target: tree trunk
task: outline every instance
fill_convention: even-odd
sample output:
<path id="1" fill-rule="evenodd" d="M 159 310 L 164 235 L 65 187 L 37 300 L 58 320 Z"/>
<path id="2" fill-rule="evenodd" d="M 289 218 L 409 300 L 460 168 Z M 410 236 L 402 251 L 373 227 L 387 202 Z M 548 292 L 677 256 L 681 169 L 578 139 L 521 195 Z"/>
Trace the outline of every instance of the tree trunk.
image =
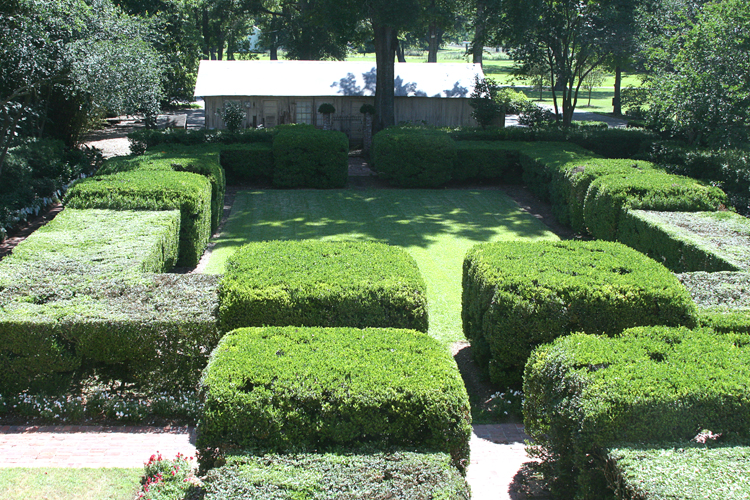
<path id="1" fill-rule="evenodd" d="M 211 40 L 208 10 L 204 7 L 202 10 L 202 21 L 201 25 L 203 40 L 203 56 L 205 60 L 211 58 L 211 48 L 210 44 Z"/>
<path id="2" fill-rule="evenodd" d="M 433 21 L 429 23 L 428 44 L 428 56 L 427 63 L 437 63 L 437 56 L 439 45 L 438 32 L 437 23 Z"/>
<path id="3" fill-rule="evenodd" d="M 363 145 L 363 153 L 365 157 L 369 159 L 371 149 L 372 145 L 372 136 L 373 118 L 370 113 L 364 113 Z"/>
<path id="4" fill-rule="evenodd" d="M 621 97 L 621 92 L 622 72 L 621 68 L 618 64 L 615 69 L 614 97 L 612 102 L 613 104 L 613 116 L 622 116 Z"/>
<path id="5" fill-rule="evenodd" d="M 477 7 L 475 23 L 475 30 L 474 37 L 471 48 L 472 52 L 472 63 L 483 65 L 483 51 L 485 39 L 485 0 L 477 0 Z"/>
<path id="6" fill-rule="evenodd" d="M 271 35 L 270 56 L 270 60 L 278 60 L 278 40 L 277 36 L 278 22 L 277 17 L 274 15 L 271 22 Z"/>
<path id="7" fill-rule="evenodd" d="M 397 39 L 396 46 L 396 53 L 397 59 L 399 63 L 404 63 L 406 62 L 405 57 L 405 51 L 403 47 L 403 44 L 398 40 Z"/>
<path id="8" fill-rule="evenodd" d="M 395 124 L 394 101 L 394 75 L 395 71 L 394 64 L 397 42 L 397 29 L 373 22 L 377 75 L 376 80 L 375 107 L 376 111 L 373 129 L 373 133 Z"/>

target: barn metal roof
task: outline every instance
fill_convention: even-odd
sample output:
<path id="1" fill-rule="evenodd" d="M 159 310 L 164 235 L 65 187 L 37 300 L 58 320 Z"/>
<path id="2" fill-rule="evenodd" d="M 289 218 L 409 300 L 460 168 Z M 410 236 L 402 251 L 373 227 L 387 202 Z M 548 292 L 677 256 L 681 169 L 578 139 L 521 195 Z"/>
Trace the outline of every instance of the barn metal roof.
<path id="1" fill-rule="evenodd" d="M 195 90 L 195 97 L 227 96 L 374 96 L 376 83 L 376 64 L 371 62 L 325 61 L 220 61 L 204 60 L 200 62 Z M 396 96 L 440 97 L 447 98 L 469 97 L 474 87 L 475 76 L 484 77 L 480 64 L 452 63 L 395 63 L 394 91 Z"/>

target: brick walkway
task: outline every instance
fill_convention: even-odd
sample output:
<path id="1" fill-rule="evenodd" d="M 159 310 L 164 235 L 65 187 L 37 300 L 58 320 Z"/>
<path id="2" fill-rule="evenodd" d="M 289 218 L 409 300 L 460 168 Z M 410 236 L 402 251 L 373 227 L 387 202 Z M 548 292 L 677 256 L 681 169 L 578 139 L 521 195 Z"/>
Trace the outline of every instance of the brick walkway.
<path id="1" fill-rule="evenodd" d="M 195 456 L 195 431 L 191 428 L 64 426 L 34 427 L 16 426 L 2 426 L 0 430 L 0 467 L 115 467 L 140 468 L 149 457 L 158 451 L 166 458 L 172 458 L 179 452 L 188 456 Z M 529 460 L 526 455 L 523 442 L 528 437 L 524 434 L 522 425 L 506 424 L 502 425 L 475 425 L 471 440 L 471 463 L 466 477 L 472 488 L 474 500 L 500 500 L 511 499 L 508 488 L 521 465 Z"/>

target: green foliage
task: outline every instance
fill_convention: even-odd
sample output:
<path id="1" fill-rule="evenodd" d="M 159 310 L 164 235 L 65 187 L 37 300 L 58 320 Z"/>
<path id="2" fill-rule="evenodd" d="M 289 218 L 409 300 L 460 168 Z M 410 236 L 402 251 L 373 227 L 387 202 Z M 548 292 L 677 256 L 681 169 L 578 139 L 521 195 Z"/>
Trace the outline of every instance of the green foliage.
<path id="1" fill-rule="evenodd" d="M 453 500 L 467 500 L 471 497 L 469 487 L 465 480 L 451 464 L 449 455 L 441 453 L 392 452 L 388 453 L 354 454 L 307 454 L 254 456 L 250 455 L 236 455 L 227 457 L 227 465 L 209 471 L 204 482 L 205 500 L 293 500 L 301 498 L 329 499 L 346 497 L 353 498 L 387 498 L 395 500 L 425 500 L 430 499 Z"/>
<path id="2" fill-rule="evenodd" d="M 750 309 L 750 274 L 737 272 L 695 272 L 678 274 L 678 278 L 690 292 L 698 307 L 724 310 L 743 309 Z"/>
<path id="3" fill-rule="evenodd" d="M 456 153 L 452 175 L 452 180 L 459 181 L 471 180 L 494 181 L 504 184 L 520 184 L 522 176 L 520 161 L 520 153 L 516 150 L 509 149 L 505 143 L 486 141 L 462 141 L 455 144 Z"/>
<path id="4" fill-rule="evenodd" d="M 532 192 L 544 201 L 551 202 L 555 205 L 564 205 L 568 197 L 562 194 L 552 199 L 552 189 L 555 184 L 559 184 L 563 179 L 566 172 L 574 167 L 574 164 L 594 159 L 596 155 L 576 145 L 557 142 L 542 142 L 544 143 L 522 144 L 511 145 L 513 148 L 520 149 L 524 182 Z M 563 209 L 557 208 L 555 212 L 564 213 Z M 566 218 L 561 214 L 561 220 L 567 222 Z"/>
<path id="5" fill-rule="evenodd" d="M 504 118 L 503 109 L 497 102 L 497 93 L 498 89 L 496 83 L 491 79 L 480 79 L 479 76 L 475 76 L 474 88 L 469 99 L 469 103 L 473 110 L 471 115 L 480 125 L 484 129 L 495 122 L 497 118 L 501 116 Z"/>
<path id="6" fill-rule="evenodd" d="M 592 236 L 599 239 L 617 240 L 621 231 L 621 222 L 627 210 L 632 209 L 681 212 L 698 211 L 713 211 L 726 204 L 726 195 L 718 188 L 708 186 L 699 181 L 654 170 L 645 170 L 627 174 L 612 174 L 600 177 L 590 184 L 584 204 L 584 222 Z"/>
<path id="7" fill-rule="evenodd" d="M 372 242 L 328 242 L 310 241 L 274 241 L 248 244 L 242 247 L 228 260 L 225 274 L 220 286 L 220 328 L 225 332 L 239 327 L 271 325 L 374 327 L 409 328 L 427 332 L 428 321 L 425 284 L 412 257 L 400 248 Z"/>
<path id="8" fill-rule="evenodd" d="M 717 332 L 724 333 L 750 334 L 750 309 L 704 309 L 699 310 L 698 323 L 701 327 L 709 328 Z"/>
<path id="9" fill-rule="evenodd" d="M 214 313 L 217 305 L 217 278 L 213 276 L 169 274 L 124 278 L 102 278 L 91 276 L 62 275 L 53 271 L 35 276 L 35 280 L 5 283 L 0 288 L 0 355 L 4 368 L 0 375 L 0 393 L 4 394 L 29 389 L 33 392 L 49 390 L 64 384 L 72 377 L 94 372 L 102 379 L 130 382 L 157 390 L 189 389 L 195 385 L 209 353 L 219 340 Z"/>
<path id="10" fill-rule="evenodd" d="M 380 176 L 386 179 L 392 184 L 399 187 L 420 188 L 438 187 L 450 181 L 453 170 L 456 153 L 455 143 L 444 133 L 434 130 L 418 128 L 390 128 L 378 132 L 373 138 L 373 147 L 372 158 L 374 166 Z"/>
<path id="11" fill-rule="evenodd" d="M 324 114 L 330 114 L 335 113 L 335 108 L 332 104 L 328 103 L 324 103 L 319 106 L 318 111 L 319 113 Z"/>
<path id="12" fill-rule="evenodd" d="M 275 166 L 273 174 L 273 186 L 284 188 L 301 187 L 318 188 L 344 188 L 348 179 L 348 139 L 341 131 L 319 130 L 312 126 L 304 125 L 295 125 L 282 128 L 275 137 L 273 143 L 273 150 Z"/>
<path id="13" fill-rule="evenodd" d="M 498 387 L 520 387 L 524 363 L 534 347 L 574 332 L 614 335 L 629 327 L 650 325 L 689 326 L 695 325 L 695 307 L 687 291 L 666 268 L 624 245 L 600 241 L 564 241 L 560 242 L 507 242 L 476 245 L 468 254 L 464 262 L 462 318 L 466 337 L 472 342 L 472 350 L 478 364 Z"/>
<path id="14" fill-rule="evenodd" d="M 50 274 L 85 276 L 117 277 L 170 271 L 177 261 L 180 225 L 180 215 L 178 211 L 163 211 L 159 212 L 139 211 L 88 210 L 66 209 L 19 244 L 10 255 L 0 261 L 0 286 L 22 281 L 30 282 Z"/>
<path id="15" fill-rule="evenodd" d="M 191 172 L 205 176 L 211 182 L 211 230 L 214 231 L 218 228 L 223 212 L 226 184 L 225 173 L 219 161 L 219 154 L 210 147 L 203 147 L 175 145 L 164 145 L 158 150 L 153 150 L 144 156 L 114 157 L 106 161 L 96 175 L 107 175 L 121 172 L 144 171 L 166 171 Z"/>
<path id="16" fill-rule="evenodd" d="M 746 436 L 750 430 L 750 339 L 745 335 L 719 335 L 709 330 L 690 331 L 683 328 L 650 327 L 632 329 L 615 338 L 576 334 L 559 339 L 534 351 L 526 367 L 524 382 L 524 402 L 525 428 L 546 460 L 554 478 L 553 491 L 568 496 L 597 499 L 605 496 L 603 470 L 607 447 L 622 443 L 662 443 L 685 442 L 705 428 L 729 439 Z"/>
<path id="17" fill-rule="evenodd" d="M 236 133 L 241 129 L 246 116 L 246 112 L 243 106 L 239 102 L 231 101 L 226 101 L 219 113 L 222 121 L 227 130 L 231 133 Z"/>
<path id="18" fill-rule="evenodd" d="M 523 92 L 515 90 L 509 87 L 498 88 L 495 97 L 495 102 L 496 102 L 503 107 L 506 114 L 519 114 L 531 104 L 531 100 Z"/>
<path id="19" fill-rule="evenodd" d="M 145 500 L 181 500 L 192 497 L 197 492 L 198 488 L 191 479 L 193 479 L 193 457 L 187 457 L 178 452 L 175 459 L 164 459 L 158 451 L 157 454 L 152 455 L 144 465 L 144 474 L 141 480 L 141 487 L 137 498 Z"/>
<path id="20" fill-rule="evenodd" d="M 143 129 L 134 130 L 128 134 L 132 154 L 142 154 L 147 150 L 163 144 L 179 144 L 190 146 L 207 143 L 229 144 L 242 143 L 272 143 L 275 136 L 278 131 L 275 127 L 271 129 L 245 129 L 232 133 L 225 130 L 192 130 L 170 129 L 163 130 Z"/>
<path id="21" fill-rule="evenodd" d="M 363 104 L 360 108 L 360 113 L 365 114 L 374 115 L 376 111 L 374 106 L 369 104 Z"/>
<path id="22" fill-rule="evenodd" d="M 211 187 L 209 181 L 203 176 L 187 172 L 176 172 L 137 170 L 130 172 L 123 172 L 105 176 L 89 178 L 75 184 L 66 194 L 65 205 L 70 208 L 97 208 L 119 210 L 172 210 L 179 209 L 181 214 L 180 247 L 178 265 L 186 267 L 195 267 L 207 245 L 211 230 Z"/>
<path id="23" fill-rule="evenodd" d="M 576 128 L 569 133 L 567 140 L 606 158 L 633 158 L 640 155 L 649 148 L 652 143 L 659 138 L 654 132 L 637 128 L 587 128 Z"/>
<path id="24" fill-rule="evenodd" d="M 737 500 L 750 496 L 750 488 L 743 479 L 750 474 L 750 446 L 708 446 L 701 444 L 676 443 L 672 445 L 625 445 L 607 450 L 608 461 L 607 466 L 609 485 L 616 493 L 617 498 L 623 500 L 641 499 L 656 500 L 688 500 L 706 498 L 707 494 L 729 500 Z"/>
<path id="25" fill-rule="evenodd" d="M 618 235 L 618 240 L 662 263 L 674 272 L 709 271 L 745 271 L 750 269 L 750 223 L 746 218 L 730 212 L 659 212 L 635 210 L 629 210 L 621 217 Z"/>
<path id="26" fill-rule="evenodd" d="M 271 182 L 274 176 L 274 157 L 272 145 L 265 143 L 250 143 L 246 144 L 237 144 L 221 147 L 220 162 L 226 171 L 229 181 L 234 184 L 240 184 L 245 182 L 266 181 Z"/>
<path id="27" fill-rule="evenodd" d="M 201 380 L 201 389 L 205 402 L 204 413 L 199 423 L 200 432 L 196 446 L 200 450 L 202 467 L 208 466 L 217 453 L 238 451 L 268 452 L 356 450 L 368 445 L 381 449 L 404 448 L 447 452 L 454 464 L 462 470 L 467 466 L 471 428 L 468 396 L 455 362 L 442 344 L 426 335 L 412 330 L 335 328 L 266 327 L 239 329 L 225 335 L 213 353 Z"/>

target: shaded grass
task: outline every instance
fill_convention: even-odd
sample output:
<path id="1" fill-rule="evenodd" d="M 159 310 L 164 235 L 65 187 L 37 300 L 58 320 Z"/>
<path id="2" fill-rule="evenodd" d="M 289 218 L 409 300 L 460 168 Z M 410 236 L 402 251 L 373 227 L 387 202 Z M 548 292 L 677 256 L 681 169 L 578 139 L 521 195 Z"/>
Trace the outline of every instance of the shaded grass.
<path id="1" fill-rule="evenodd" d="M 222 273 L 227 259 L 239 246 L 252 241 L 317 239 L 322 240 L 372 240 L 402 247 L 414 257 L 426 281 L 431 335 L 445 343 L 464 339 L 461 323 L 461 278 L 463 259 L 469 248 L 480 242 L 518 240 L 558 240 L 556 236 L 540 222 L 523 211 L 502 192 L 495 190 L 382 190 L 360 191 L 342 190 L 334 191 L 288 190 L 284 191 L 246 191 L 237 194 L 230 216 L 208 262 L 205 273 Z"/>
<path id="2" fill-rule="evenodd" d="M 143 473 L 143 468 L 122 469 L 118 468 L 0 468 L 0 497 L 4 500 L 29 500 L 34 499 L 57 500 L 133 500 L 140 486 L 140 478 Z"/>

